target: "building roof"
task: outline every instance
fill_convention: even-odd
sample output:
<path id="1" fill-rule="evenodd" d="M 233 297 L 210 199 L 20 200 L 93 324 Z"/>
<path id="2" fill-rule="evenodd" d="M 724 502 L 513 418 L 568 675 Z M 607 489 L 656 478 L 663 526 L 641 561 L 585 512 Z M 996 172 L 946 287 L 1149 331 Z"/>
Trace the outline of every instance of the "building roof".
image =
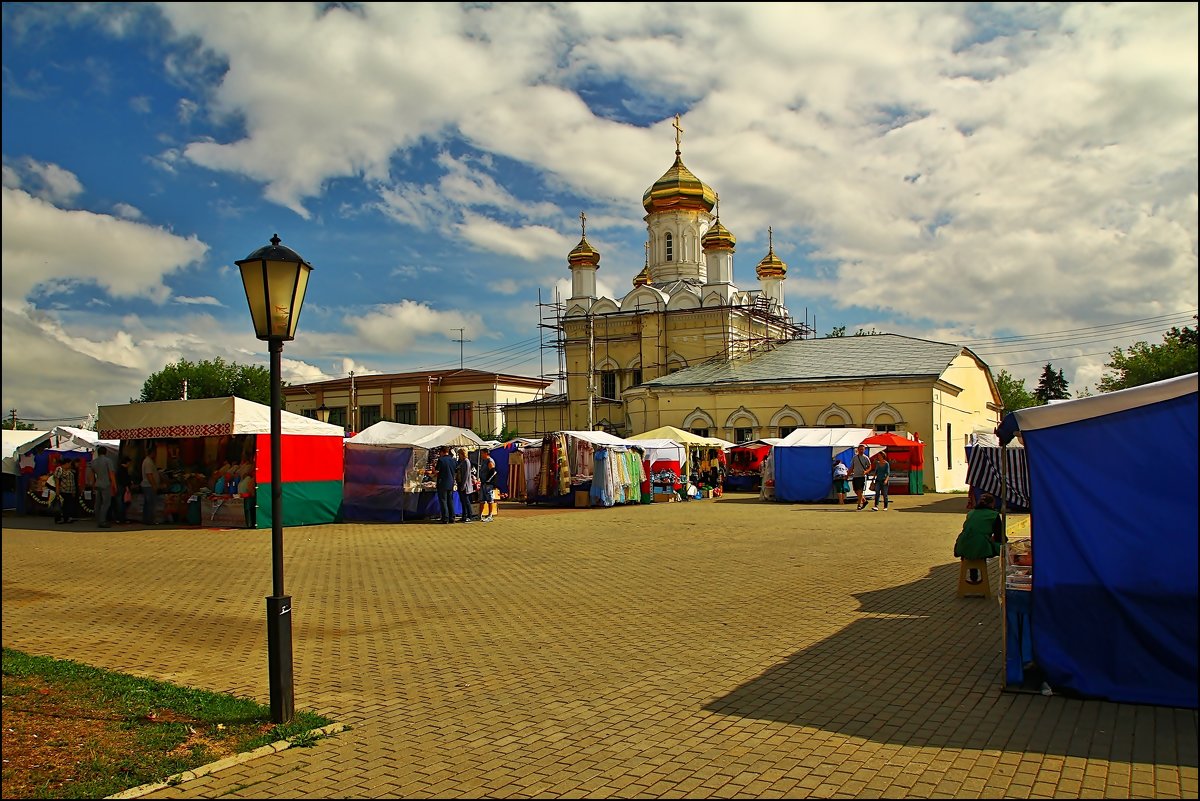
<path id="1" fill-rule="evenodd" d="M 959 345 L 935 342 L 892 334 L 878 334 L 789 341 L 771 350 L 734 360 L 694 366 L 645 382 L 642 386 L 653 387 L 698 386 L 725 383 L 789 383 L 910 377 L 939 377 L 963 348 Z"/>

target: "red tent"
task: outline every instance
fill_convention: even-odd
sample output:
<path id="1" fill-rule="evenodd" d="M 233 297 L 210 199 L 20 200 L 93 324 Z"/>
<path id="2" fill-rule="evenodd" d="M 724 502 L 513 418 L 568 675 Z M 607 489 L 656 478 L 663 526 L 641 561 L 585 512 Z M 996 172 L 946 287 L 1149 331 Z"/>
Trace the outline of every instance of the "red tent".
<path id="1" fill-rule="evenodd" d="M 885 448 L 891 467 L 889 490 L 892 494 L 923 494 L 923 453 L 924 443 L 916 439 L 912 439 L 890 432 L 886 432 L 873 435 L 863 440 L 863 445 L 879 445 Z"/>

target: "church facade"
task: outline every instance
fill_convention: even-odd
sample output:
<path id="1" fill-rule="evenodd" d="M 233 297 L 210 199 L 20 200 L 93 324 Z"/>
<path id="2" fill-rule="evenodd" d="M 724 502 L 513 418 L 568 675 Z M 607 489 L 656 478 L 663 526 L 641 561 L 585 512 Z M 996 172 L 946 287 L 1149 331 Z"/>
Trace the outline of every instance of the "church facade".
<path id="1" fill-rule="evenodd" d="M 936 492 L 965 487 L 967 439 L 973 430 L 991 430 L 999 421 L 1000 399 L 988 366 L 966 347 L 888 334 L 815 339 L 806 322 L 793 319 L 784 301 L 787 265 L 775 254 L 772 235 L 767 253 L 755 266 L 756 287 L 743 289 L 735 283 L 733 264 L 736 238 L 720 221 L 718 195 L 683 164 L 677 117 L 675 162 L 642 196 L 647 234 L 645 262 L 630 291 L 621 298 L 598 297 L 595 282 L 602 258 L 587 240 L 586 216 L 581 214 L 582 240 L 567 256 L 572 288 L 559 325 L 565 372 L 562 394 L 505 407 L 506 428 L 527 435 L 563 430 L 605 430 L 618 435 L 630 435 L 668 425 L 735 442 L 782 436 L 799 427 L 863 427 L 918 435 L 927 443 L 926 488 Z"/>

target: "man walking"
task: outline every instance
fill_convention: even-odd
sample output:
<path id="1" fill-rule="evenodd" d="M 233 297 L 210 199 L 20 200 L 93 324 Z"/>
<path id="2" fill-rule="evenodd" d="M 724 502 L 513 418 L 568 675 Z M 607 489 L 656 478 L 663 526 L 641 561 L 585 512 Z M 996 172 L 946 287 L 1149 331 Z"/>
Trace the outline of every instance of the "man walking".
<path id="1" fill-rule="evenodd" d="M 462 514 L 460 522 L 467 523 L 474 522 L 472 502 L 470 496 L 474 489 L 474 470 L 465 448 L 459 448 L 458 453 L 458 459 L 455 470 L 455 477 Z"/>
<path id="2" fill-rule="evenodd" d="M 866 446 L 860 444 L 851 460 L 850 466 L 853 489 L 857 497 L 857 504 L 856 511 L 860 511 L 865 508 L 867 504 L 864 494 L 867 473 L 871 471 L 872 467 L 871 459 L 866 454 Z"/>
<path id="3" fill-rule="evenodd" d="M 96 525 L 102 528 L 110 527 L 109 518 L 109 512 L 113 497 L 113 493 L 116 485 L 115 470 L 112 460 L 108 456 L 108 450 L 106 446 L 98 446 L 97 455 L 90 462 L 91 486 L 95 497 L 93 499 Z"/>

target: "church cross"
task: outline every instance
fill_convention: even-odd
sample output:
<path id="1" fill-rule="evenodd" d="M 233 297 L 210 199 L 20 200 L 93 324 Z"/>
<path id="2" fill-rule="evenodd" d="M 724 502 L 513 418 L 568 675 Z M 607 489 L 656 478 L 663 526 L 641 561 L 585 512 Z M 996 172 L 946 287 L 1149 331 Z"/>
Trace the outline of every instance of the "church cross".
<path id="1" fill-rule="evenodd" d="M 580 217 L 581 221 L 582 233 L 583 237 L 586 238 L 586 214 L 581 211 Z"/>
<path id="2" fill-rule="evenodd" d="M 676 144 L 676 156 L 681 154 L 680 146 L 681 144 L 681 136 L 684 131 L 680 124 L 680 115 L 676 113 L 674 122 L 672 127 L 676 130 L 675 138 Z"/>

